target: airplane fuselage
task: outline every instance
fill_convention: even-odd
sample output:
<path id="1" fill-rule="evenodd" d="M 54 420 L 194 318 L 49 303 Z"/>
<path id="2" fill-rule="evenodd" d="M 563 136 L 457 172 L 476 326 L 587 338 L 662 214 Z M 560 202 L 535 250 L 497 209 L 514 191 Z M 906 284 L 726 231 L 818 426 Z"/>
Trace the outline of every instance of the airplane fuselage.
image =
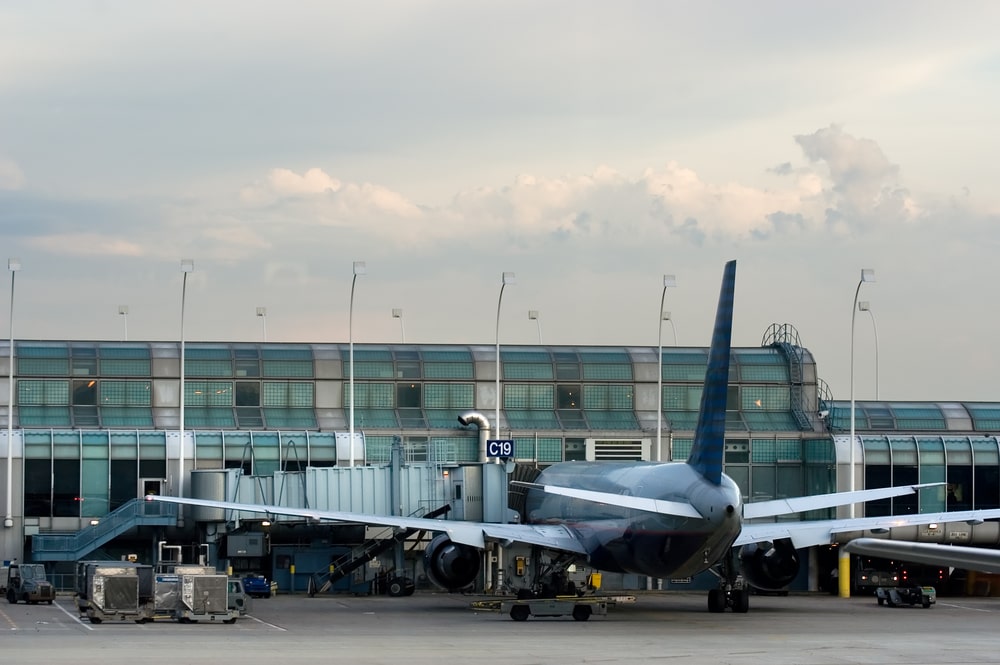
<path id="1" fill-rule="evenodd" d="M 740 490 L 732 479 L 723 474 L 720 486 L 710 483 L 686 463 L 565 462 L 548 467 L 534 482 L 539 485 L 550 485 L 692 504 L 702 518 L 661 514 L 546 493 L 540 490 L 529 490 L 526 501 L 528 521 L 532 523 L 562 523 L 575 532 L 587 550 L 589 564 L 603 571 L 633 573 L 657 577 L 684 577 L 703 571 L 722 558 L 741 530 L 741 505 Z"/>

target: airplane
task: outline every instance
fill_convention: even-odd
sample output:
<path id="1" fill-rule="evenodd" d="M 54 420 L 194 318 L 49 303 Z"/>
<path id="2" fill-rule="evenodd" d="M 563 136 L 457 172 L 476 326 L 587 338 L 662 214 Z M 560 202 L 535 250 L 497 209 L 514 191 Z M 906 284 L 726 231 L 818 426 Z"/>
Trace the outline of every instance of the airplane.
<path id="1" fill-rule="evenodd" d="M 634 573 L 655 578 L 688 577 L 710 569 L 720 580 L 708 593 L 709 611 L 747 613 L 751 586 L 766 590 L 781 590 L 796 577 L 801 564 L 796 549 L 830 543 L 836 533 L 951 520 L 979 520 L 1000 517 L 1000 510 L 795 522 L 745 523 L 752 519 L 764 519 L 912 493 L 928 484 L 810 496 L 743 504 L 738 484 L 723 472 L 726 412 L 736 274 L 736 260 L 725 265 L 693 446 L 687 461 L 680 462 L 561 462 L 548 467 L 526 488 L 527 523 L 486 523 L 390 516 L 152 495 L 147 500 L 241 511 L 297 516 L 311 519 L 374 525 L 436 533 L 424 550 L 424 572 L 435 585 L 452 592 L 470 587 L 478 577 L 486 543 L 531 545 L 534 580 L 518 596 L 551 598 L 568 590 L 566 571 L 576 562 L 606 572 Z"/>
<path id="2" fill-rule="evenodd" d="M 876 557 L 898 559 L 919 563 L 945 566 L 991 573 L 1000 573 L 1000 551 L 994 549 L 927 543 L 891 540 L 879 538 L 858 538 L 849 542 L 845 547 L 847 551 Z"/>

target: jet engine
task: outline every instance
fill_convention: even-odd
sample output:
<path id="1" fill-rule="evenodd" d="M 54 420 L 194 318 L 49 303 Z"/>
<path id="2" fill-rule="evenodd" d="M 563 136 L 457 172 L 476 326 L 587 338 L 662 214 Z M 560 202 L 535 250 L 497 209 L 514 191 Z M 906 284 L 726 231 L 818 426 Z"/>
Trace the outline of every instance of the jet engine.
<path id="1" fill-rule="evenodd" d="M 745 579 L 753 586 L 763 590 L 776 591 L 782 589 L 794 580 L 799 571 L 800 563 L 798 555 L 790 540 L 782 539 L 770 543 L 766 542 L 746 545 L 742 547 L 739 554 L 741 571 Z"/>
<path id="2" fill-rule="evenodd" d="M 434 538 L 424 551 L 424 566 L 425 572 L 432 583 L 449 591 L 454 591 L 462 589 L 473 583 L 479 573 L 481 565 L 481 551 L 475 547 L 454 543 L 443 533 Z"/>

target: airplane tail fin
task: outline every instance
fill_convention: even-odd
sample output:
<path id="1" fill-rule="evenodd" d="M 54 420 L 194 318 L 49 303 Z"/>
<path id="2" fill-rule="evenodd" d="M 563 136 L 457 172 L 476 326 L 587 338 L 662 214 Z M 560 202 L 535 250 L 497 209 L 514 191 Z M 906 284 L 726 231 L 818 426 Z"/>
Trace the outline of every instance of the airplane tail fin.
<path id="1" fill-rule="evenodd" d="M 719 486 L 721 482 L 724 448 L 733 310 L 735 288 L 736 260 L 726 263 L 720 294 L 700 408 L 693 446 L 687 463 L 694 468 L 708 481 Z"/>

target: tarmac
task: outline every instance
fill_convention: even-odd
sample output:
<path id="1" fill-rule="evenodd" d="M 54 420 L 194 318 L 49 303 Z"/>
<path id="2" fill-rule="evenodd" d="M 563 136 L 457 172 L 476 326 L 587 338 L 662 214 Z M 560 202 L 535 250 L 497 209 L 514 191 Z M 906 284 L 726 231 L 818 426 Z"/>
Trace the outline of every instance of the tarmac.
<path id="1" fill-rule="evenodd" d="M 634 602 L 615 605 L 607 615 L 576 622 L 570 617 L 534 618 L 519 623 L 498 612 L 472 608 L 483 596 L 419 592 L 410 597 L 328 595 L 316 597 L 282 594 L 270 599 L 253 599 L 249 614 L 232 625 L 213 623 L 182 624 L 167 620 L 148 623 L 110 622 L 94 625 L 78 617 L 72 596 L 60 596 L 53 605 L 0 604 L 0 659 L 11 664 L 135 665 L 139 663 L 219 663 L 284 665 L 308 662 L 478 664 L 628 663 L 641 662 L 774 665 L 996 663 L 1000 658 L 1000 598 L 940 598 L 932 608 L 878 606 L 873 596 L 842 599 L 827 595 L 752 596 L 749 614 L 709 614 L 704 593 L 656 592 L 638 594 Z"/>

